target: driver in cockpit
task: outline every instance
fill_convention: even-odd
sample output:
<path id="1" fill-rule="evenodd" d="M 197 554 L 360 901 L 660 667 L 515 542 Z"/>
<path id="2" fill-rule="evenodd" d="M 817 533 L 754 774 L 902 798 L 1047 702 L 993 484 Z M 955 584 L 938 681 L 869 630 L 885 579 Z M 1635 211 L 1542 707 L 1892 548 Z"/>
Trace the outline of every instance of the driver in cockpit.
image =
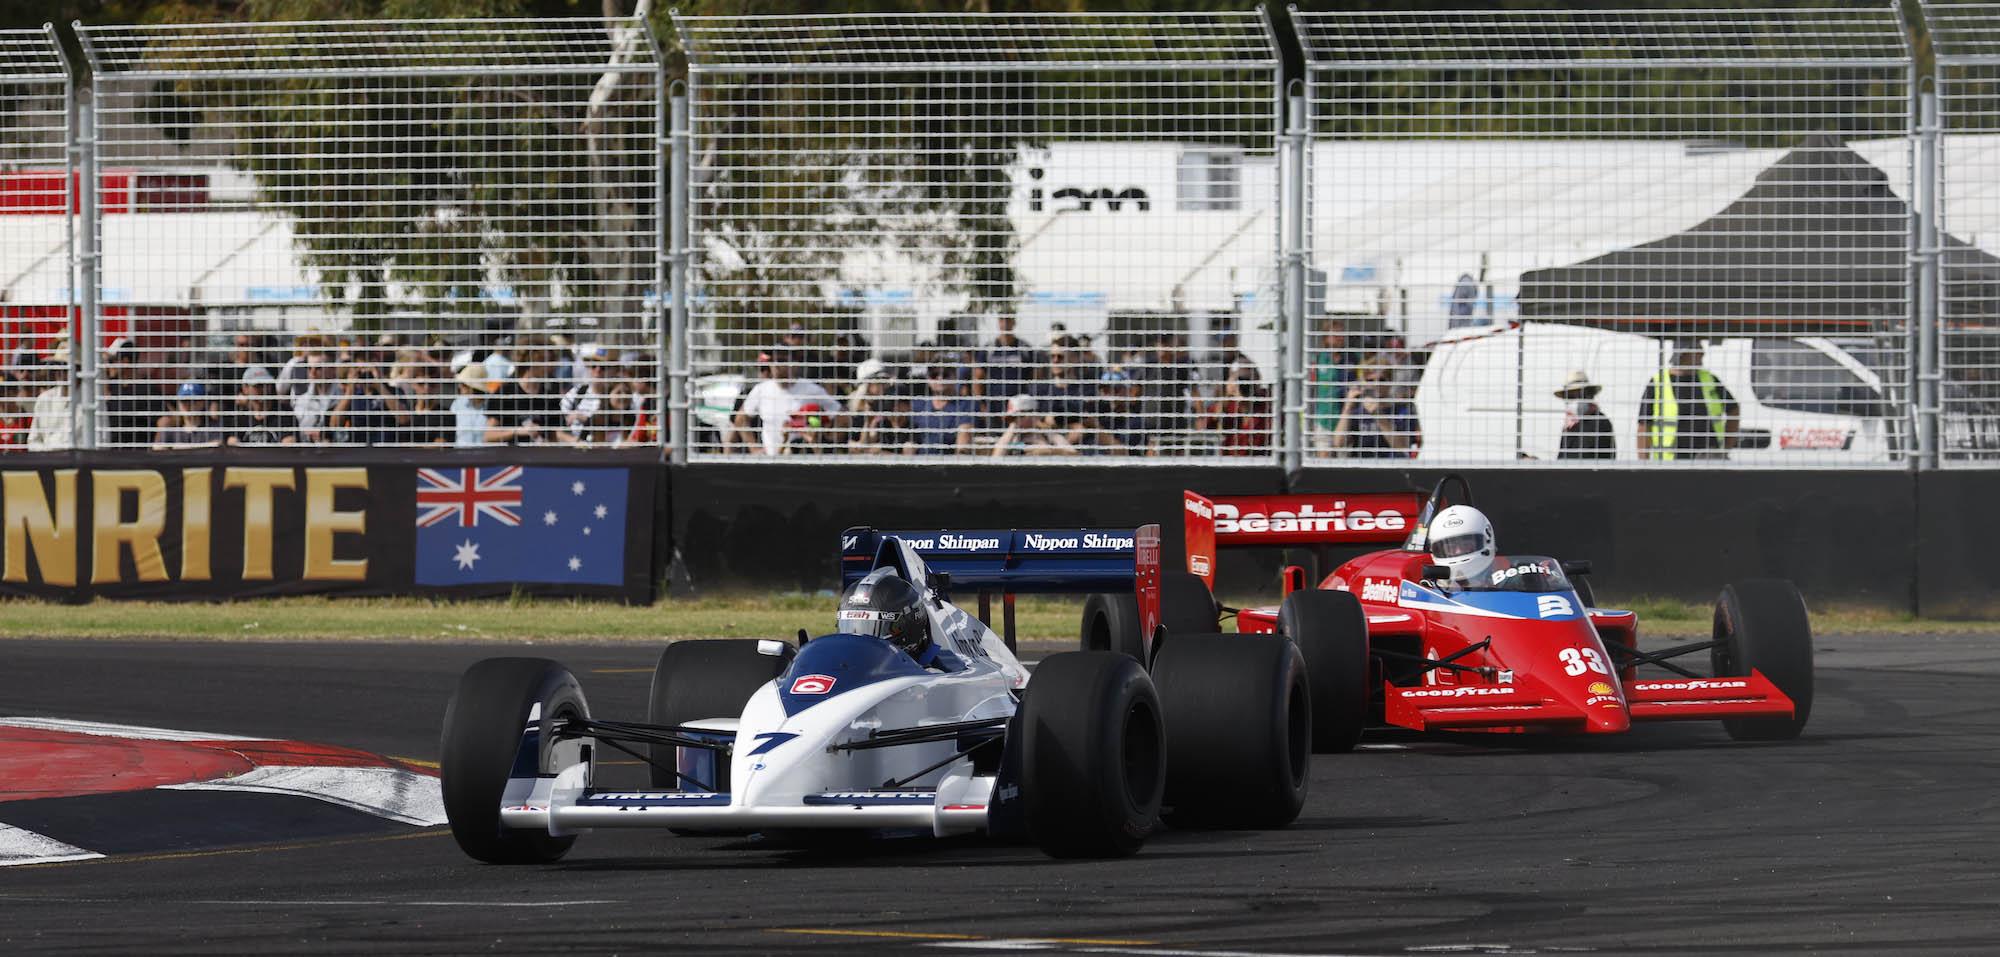
<path id="1" fill-rule="evenodd" d="M 837 633 L 869 635 L 887 640 L 925 668 L 954 672 L 955 657 L 936 646 L 930 635 L 930 618 L 923 606 L 923 594 L 893 570 L 881 569 L 849 587 L 840 600 L 837 616 Z"/>
<path id="2" fill-rule="evenodd" d="M 1428 530 L 1429 549 L 1434 563 L 1450 570 L 1452 580 L 1461 584 L 1479 582 L 1493 569 L 1497 553 L 1493 528 L 1486 515 L 1469 505 L 1454 505 L 1446 508 L 1433 517 Z"/>

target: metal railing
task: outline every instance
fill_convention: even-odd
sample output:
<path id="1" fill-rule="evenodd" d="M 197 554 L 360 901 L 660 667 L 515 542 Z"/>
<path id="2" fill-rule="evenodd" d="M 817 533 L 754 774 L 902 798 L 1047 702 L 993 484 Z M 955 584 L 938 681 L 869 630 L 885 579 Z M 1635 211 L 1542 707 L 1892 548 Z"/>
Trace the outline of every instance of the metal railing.
<path id="1" fill-rule="evenodd" d="M 16 416 L 0 440 L 24 445 L 34 403 L 60 381 L 68 425 L 43 444 L 124 447 L 241 443 L 663 445 L 680 461 L 791 455 L 878 462 L 927 453 L 968 460 L 1482 466 L 1981 467 L 2000 460 L 2000 39 L 2000 3 L 1925 2 L 1911 7 L 1573 11 L 672 17 L 673 67 L 643 20 L 396 21 L 75 28 L 85 64 L 66 63 L 57 31 L 0 31 L 0 345 Z"/>

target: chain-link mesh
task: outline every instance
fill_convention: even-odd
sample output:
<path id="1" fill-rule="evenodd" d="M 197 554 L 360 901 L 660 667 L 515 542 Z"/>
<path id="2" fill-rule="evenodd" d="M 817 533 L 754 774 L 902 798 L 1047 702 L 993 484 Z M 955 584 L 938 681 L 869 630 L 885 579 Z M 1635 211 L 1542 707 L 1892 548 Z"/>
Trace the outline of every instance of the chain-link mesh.
<path id="1" fill-rule="evenodd" d="M 642 21 L 536 19 L 517 21 L 360 21 L 82 28 L 93 70 L 102 263 L 100 445 L 176 447 L 237 443 L 481 445 L 501 442 L 618 445 L 658 441 L 657 392 L 661 102 L 656 44 Z"/>
<path id="2" fill-rule="evenodd" d="M 1888 6 L 1863 9 L 1294 14 L 1307 57 L 1310 122 L 1308 460 L 1331 465 L 1359 457 L 1411 458 L 1442 465 L 1507 465 L 1523 459 L 1799 466 L 1890 465 L 1909 454 L 1906 389 L 1911 309 L 1908 50 L 1898 15 Z"/>
<path id="3" fill-rule="evenodd" d="M 966 457 L 1271 455 L 1275 424 L 1278 53 L 1259 14 L 684 17 L 676 21 L 689 58 L 692 142 L 692 451 L 701 454 L 944 454 Z"/>
<path id="4" fill-rule="evenodd" d="M 70 415 L 71 222 L 65 211 L 71 206 L 68 144 L 69 75 L 56 39 L 44 31 L 0 30 L 0 450 L 67 448 L 72 442 Z"/>
<path id="5" fill-rule="evenodd" d="M 1939 193 L 1937 251 L 1941 281 L 1938 308 L 1941 330 L 1939 414 L 1940 460 L 1949 465 L 2000 463 L 2000 260 L 1990 253 L 2000 250 L 2000 4 L 1989 3 L 1926 3 L 1923 7 L 1936 59 L 1938 136 L 1935 169 Z"/>

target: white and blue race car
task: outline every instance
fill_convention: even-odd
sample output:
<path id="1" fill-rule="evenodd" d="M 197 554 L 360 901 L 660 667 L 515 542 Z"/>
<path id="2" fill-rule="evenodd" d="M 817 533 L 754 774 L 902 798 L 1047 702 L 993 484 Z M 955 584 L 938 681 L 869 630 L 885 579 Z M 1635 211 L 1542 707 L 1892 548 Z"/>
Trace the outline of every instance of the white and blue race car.
<path id="1" fill-rule="evenodd" d="M 1055 857 L 1109 857 L 1133 854 L 1164 820 L 1177 826 L 1282 826 L 1297 817 L 1306 793 L 1312 707 L 1303 658 L 1284 635 L 1170 635 L 1160 626 L 1158 526 L 1131 532 L 1091 530 L 892 533 L 850 528 L 843 540 L 844 581 L 893 574 L 918 587 L 935 649 L 920 662 L 889 641 L 866 634 L 799 635 L 799 644 L 770 639 L 680 641 L 668 646 L 657 661 L 646 722 L 598 720 L 573 674 L 557 662 L 534 658 L 491 658 L 463 674 L 444 718 L 441 767 L 443 796 L 453 835 L 469 856 L 490 863 L 546 863 L 566 854 L 580 830 L 660 826 L 680 832 L 808 836 L 836 831 L 1027 838 Z M 1109 650 L 1057 653 L 1028 669 L 989 625 L 947 600 L 952 587 L 978 588 L 983 612 L 989 595 L 1032 591 L 1103 592 L 1120 586 L 1134 593 L 1148 639 L 1138 656 Z M 650 788 L 614 790 L 596 786 L 595 764 L 607 747 L 650 764 Z"/>

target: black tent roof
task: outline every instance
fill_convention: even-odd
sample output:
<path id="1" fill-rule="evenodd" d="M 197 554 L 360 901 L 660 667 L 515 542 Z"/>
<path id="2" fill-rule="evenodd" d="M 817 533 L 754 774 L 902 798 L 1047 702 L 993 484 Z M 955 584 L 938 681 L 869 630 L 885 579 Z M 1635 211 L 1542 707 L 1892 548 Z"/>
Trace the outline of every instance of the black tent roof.
<path id="1" fill-rule="evenodd" d="M 1733 332 L 1750 326 L 1797 333 L 1878 330 L 1899 325 L 1914 311 L 1908 295 L 1910 207 L 1890 190 L 1885 174 L 1835 138 L 1817 135 L 1759 174 L 1751 189 L 1713 217 L 1679 234 L 1568 265 L 1525 273 L 1518 299 L 1522 318 L 1563 321 L 1657 334 Z M 1945 237 L 1941 265 L 1946 279 L 1947 314 L 1956 323 L 1990 324 L 2000 317 L 2000 259 L 1955 238 Z"/>

